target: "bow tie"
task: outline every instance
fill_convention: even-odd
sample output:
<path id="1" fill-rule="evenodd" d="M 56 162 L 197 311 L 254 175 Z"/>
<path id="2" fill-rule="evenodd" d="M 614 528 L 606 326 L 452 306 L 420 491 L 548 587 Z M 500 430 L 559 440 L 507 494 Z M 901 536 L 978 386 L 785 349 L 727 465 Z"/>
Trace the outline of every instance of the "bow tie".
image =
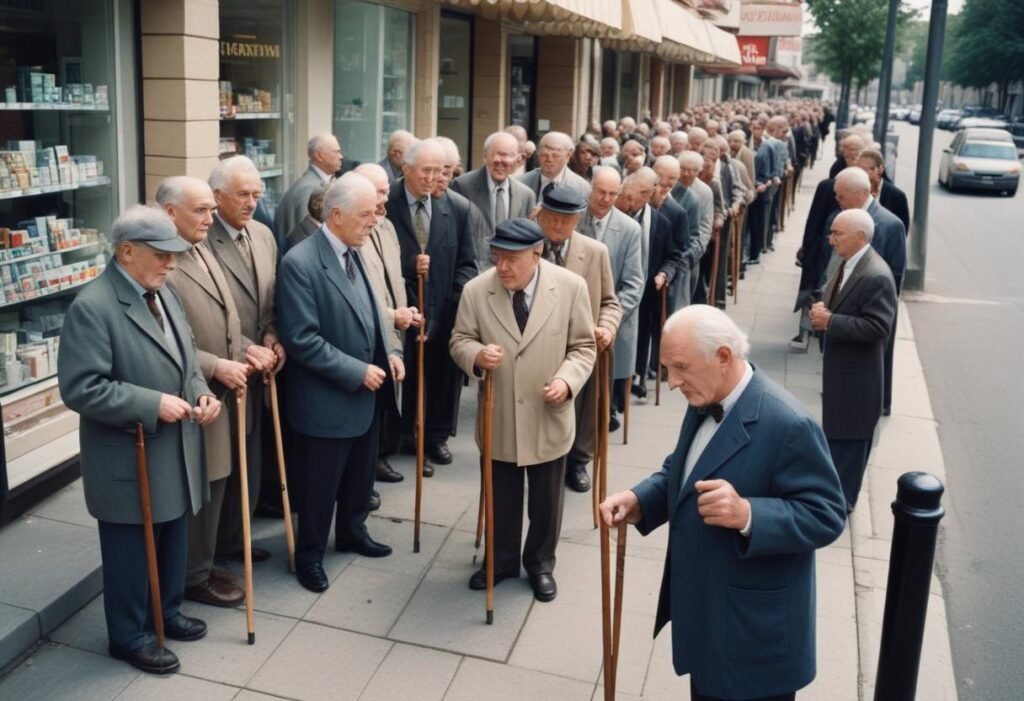
<path id="1" fill-rule="evenodd" d="M 699 416 L 703 418 L 710 415 L 716 423 L 721 423 L 724 416 L 724 410 L 721 404 L 716 402 L 702 407 L 697 407 L 696 410 Z"/>

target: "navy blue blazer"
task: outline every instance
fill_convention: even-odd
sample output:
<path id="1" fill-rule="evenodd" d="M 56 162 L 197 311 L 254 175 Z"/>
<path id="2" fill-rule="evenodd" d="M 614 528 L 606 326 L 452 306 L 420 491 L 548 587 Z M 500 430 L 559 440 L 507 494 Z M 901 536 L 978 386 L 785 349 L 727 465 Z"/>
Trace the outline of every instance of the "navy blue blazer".
<path id="1" fill-rule="evenodd" d="M 362 386 L 367 366 L 374 363 L 391 375 L 386 358 L 383 318 L 357 252 L 355 260 L 362 270 L 355 283 L 366 285 L 367 304 L 361 304 L 333 249 L 320 230 L 290 249 L 277 268 L 278 331 L 289 358 L 286 391 L 289 409 L 287 413 L 290 426 L 299 433 L 322 438 L 352 438 L 364 435 L 371 426 L 375 408 L 374 393 Z"/>
<path id="2" fill-rule="evenodd" d="M 752 698 L 790 693 L 808 684 L 815 676 L 815 612 L 814 551 L 836 540 L 845 524 L 845 503 L 823 432 L 798 401 L 755 369 L 753 378 L 700 457 L 685 484 L 681 484 L 686 455 L 701 419 L 692 407 L 687 410 L 675 450 L 659 471 L 634 488 L 644 516 L 636 528 L 645 535 L 667 521 L 671 530 L 654 634 L 672 619 L 673 664 L 678 675 L 689 674 L 702 693 L 720 698 Z M 752 504 L 752 529 L 749 539 L 734 530 L 705 525 L 697 510 L 696 480 L 725 479 Z"/>
<path id="3" fill-rule="evenodd" d="M 875 198 L 866 210 L 874 220 L 875 228 L 871 244 L 873 249 L 878 252 L 888 265 L 893 276 L 897 293 L 901 291 L 906 265 L 906 258 L 907 236 L 905 227 L 898 217 L 887 209 Z"/>

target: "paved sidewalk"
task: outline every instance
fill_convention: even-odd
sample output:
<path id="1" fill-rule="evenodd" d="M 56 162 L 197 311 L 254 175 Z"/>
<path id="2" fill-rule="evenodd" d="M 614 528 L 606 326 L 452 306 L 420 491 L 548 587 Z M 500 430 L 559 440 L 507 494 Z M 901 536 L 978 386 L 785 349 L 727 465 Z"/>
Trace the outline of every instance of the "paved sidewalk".
<path id="1" fill-rule="evenodd" d="M 43 635 L 43 641 L 0 680 L 0 699 L 272 699 L 529 699 L 602 699 L 599 540 L 590 520 L 590 494 L 568 493 L 556 575 L 560 590 L 554 603 L 535 603 L 526 579 L 502 583 L 495 591 L 495 625 L 484 625 L 484 593 L 469 591 L 478 490 L 477 453 L 471 439 L 476 392 L 465 392 L 458 438 L 450 442 L 456 461 L 425 482 L 421 553 L 412 555 L 413 461 L 405 456 L 393 462 L 408 478 L 398 485 L 378 485 L 384 504 L 368 524 L 374 537 L 395 547 L 393 557 L 375 560 L 329 552 L 325 564 L 333 586 L 321 596 L 303 590 L 288 573 L 280 523 L 256 520 L 255 543 L 274 552 L 272 561 L 255 566 L 256 646 L 245 645 L 245 612 L 187 604 L 184 612 L 207 619 L 211 633 L 201 642 L 171 644 L 182 660 L 182 672 L 169 678 L 152 678 L 107 657 L 102 605 L 98 592 L 96 537 L 77 482 L 50 499 L 27 517 L 0 532 L 4 564 L 0 579 L 0 651 L 26 648 Z M 923 468 L 944 478 L 936 428 L 906 312 L 897 344 L 894 416 L 884 420 L 861 502 L 850 526 L 835 544 L 819 552 L 817 572 L 818 677 L 798 698 L 837 701 L 871 700 L 883 608 L 896 477 L 904 471 Z M 795 210 L 773 253 L 749 271 L 729 312 L 751 336 L 754 363 L 820 415 L 821 354 L 793 354 L 786 347 L 797 326 L 792 305 L 799 273 L 793 261 L 813 187 L 832 161 L 829 157 L 807 176 Z M 645 538 L 629 533 L 618 698 L 686 701 L 689 684 L 671 671 L 669 633 L 651 639 L 667 535 L 664 528 Z M 632 406 L 629 446 L 622 446 L 622 430 L 611 436 L 609 490 L 625 489 L 657 469 L 674 446 L 685 405 L 681 395 L 663 391 L 662 406 L 655 408 L 651 400 Z M 956 699 L 941 588 L 934 580 L 918 698 Z"/>

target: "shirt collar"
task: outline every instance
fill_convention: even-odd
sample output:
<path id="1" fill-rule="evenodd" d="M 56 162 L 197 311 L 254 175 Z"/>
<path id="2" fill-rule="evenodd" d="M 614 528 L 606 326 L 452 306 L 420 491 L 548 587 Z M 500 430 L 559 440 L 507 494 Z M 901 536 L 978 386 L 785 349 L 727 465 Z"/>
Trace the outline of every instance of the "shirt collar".
<path id="1" fill-rule="evenodd" d="M 523 290 L 524 291 L 528 307 L 532 306 L 532 302 L 539 279 L 540 264 L 538 265 L 530 281 Z M 515 291 L 509 290 L 508 291 L 510 298 L 515 294 Z"/>
<path id="2" fill-rule="evenodd" d="M 735 405 L 738 401 L 743 392 L 749 384 L 753 377 L 753 369 L 749 362 L 744 361 L 744 373 L 740 380 L 734 388 L 720 403 L 723 410 L 723 419 Z"/>
<path id="3" fill-rule="evenodd" d="M 862 207 L 862 209 L 867 210 L 871 205 L 875 198 L 869 194 L 869 196 Z"/>
<path id="4" fill-rule="evenodd" d="M 846 272 L 851 271 L 865 254 L 870 247 L 870 244 L 866 243 L 863 247 L 844 262 L 844 268 Z M 844 272 L 844 279 L 848 277 Z"/>
<path id="5" fill-rule="evenodd" d="M 420 199 L 415 197 L 406 187 L 404 190 L 408 206 L 411 208 L 415 207 L 417 201 L 421 201 Z M 431 212 L 431 196 L 425 196 L 422 201 L 429 216 Z"/>
<path id="6" fill-rule="evenodd" d="M 503 182 L 499 183 L 492 178 L 489 171 L 488 172 L 485 167 L 485 171 L 487 175 L 489 193 L 493 195 L 496 189 L 499 185 L 503 186 L 506 192 L 510 190 L 509 185 L 509 180 L 507 177 Z"/>
<path id="7" fill-rule="evenodd" d="M 218 212 L 215 215 L 229 235 L 232 240 L 236 240 L 241 233 L 241 230 L 237 229 L 225 221 Z"/>
<path id="8" fill-rule="evenodd" d="M 140 297 L 141 297 L 149 291 L 136 280 L 114 259 L 113 261 L 114 267 L 130 284 Z"/>
<path id="9" fill-rule="evenodd" d="M 309 166 L 318 176 L 322 182 L 327 182 L 331 176 L 320 169 L 314 164 L 310 161 Z"/>
<path id="10" fill-rule="evenodd" d="M 332 249 L 339 258 L 347 254 L 350 248 L 328 229 L 327 224 L 321 225 L 321 230 L 323 234 L 327 239 Z"/>

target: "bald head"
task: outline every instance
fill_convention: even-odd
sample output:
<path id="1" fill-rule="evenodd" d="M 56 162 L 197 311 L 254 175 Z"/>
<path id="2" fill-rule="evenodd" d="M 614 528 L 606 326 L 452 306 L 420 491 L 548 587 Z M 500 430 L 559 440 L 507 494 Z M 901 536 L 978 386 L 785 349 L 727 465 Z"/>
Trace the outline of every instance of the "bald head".
<path id="1" fill-rule="evenodd" d="M 597 166 L 593 168 L 591 197 L 588 204 L 591 212 L 596 218 L 602 218 L 608 214 L 619 194 L 621 187 L 621 177 L 616 169 L 605 166 Z"/>
<path id="2" fill-rule="evenodd" d="M 861 208 L 866 204 L 870 196 L 870 180 L 867 172 L 861 168 L 852 166 L 841 171 L 836 177 L 834 183 L 834 191 L 837 202 L 842 210 Z"/>
<path id="3" fill-rule="evenodd" d="M 393 168 L 400 170 L 402 166 L 404 153 L 407 147 L 415 140 L 415 136 L 411 133 L 405 130 L 396 130 L 389 136 L 387 151 L 387 157 Z"/>
<path id="4" fill-rule="evenodd" d="M 213 221 L 213 214 L 216 204 L 212 190 L 206 181 L 195 178 L 183 176 L 177 176 L 165 179 L 157 189 L 156 200 L 173 222 L 180 236 L 194 245 L 206 239 L 208 230 Z"/>

